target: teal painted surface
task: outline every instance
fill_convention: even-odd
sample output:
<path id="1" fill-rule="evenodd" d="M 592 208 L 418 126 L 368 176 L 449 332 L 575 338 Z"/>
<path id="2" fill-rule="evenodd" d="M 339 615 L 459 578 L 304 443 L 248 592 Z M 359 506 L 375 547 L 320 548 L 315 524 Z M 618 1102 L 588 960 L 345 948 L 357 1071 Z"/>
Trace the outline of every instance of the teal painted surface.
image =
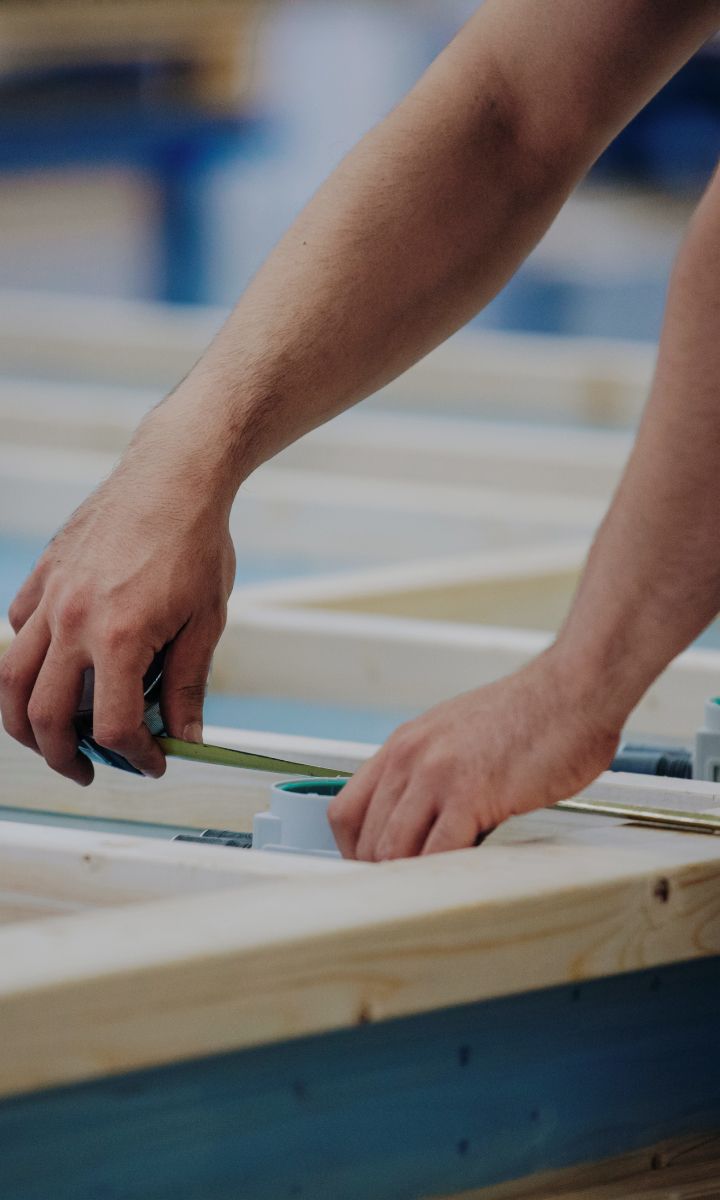
<path id="1" fill-rule="evenodd" d="M 419 711 L 400 707 L 374 708 L 343 704 L 325 704 L 281 697 L 210 694 L 205 700 L 204 719 L 206 724 L 261 731 L 373 743 L 383 742 L 395 727 Z"/>
<path id="2" fill-rule="evenodd" d="M 223 1056 L 10 1100 L 0 1104 L 1 1200 L 285 1200 L 415 1200 L 623 1153 L 670 1136 L 720 1129 L 720 1029 L 717 1018 L 720 958 L 523 995 Z"/>

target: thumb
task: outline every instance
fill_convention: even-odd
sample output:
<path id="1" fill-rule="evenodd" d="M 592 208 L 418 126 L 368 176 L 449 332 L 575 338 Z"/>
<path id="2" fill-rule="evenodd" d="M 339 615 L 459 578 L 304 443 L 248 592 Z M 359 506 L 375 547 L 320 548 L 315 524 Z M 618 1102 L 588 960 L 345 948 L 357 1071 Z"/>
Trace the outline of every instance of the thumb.
<path id="1" fill-rule="evenodd" d="M 161 696 L 161 710 L 165 727 L 170 736 L 193 742 L 202 742 L 203 706 L 212 657 L 219 634 L 199 619 L 192 618 L 172 642 L 168 648 L 164 666 Z"/>

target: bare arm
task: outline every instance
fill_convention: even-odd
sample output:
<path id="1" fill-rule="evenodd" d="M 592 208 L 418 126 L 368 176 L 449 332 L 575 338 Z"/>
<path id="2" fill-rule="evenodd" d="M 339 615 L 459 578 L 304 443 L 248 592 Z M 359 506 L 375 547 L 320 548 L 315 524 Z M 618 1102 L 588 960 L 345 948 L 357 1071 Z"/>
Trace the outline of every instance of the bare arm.
<path id="1" fill-rule="evenodd" d="M 602 686 L 609 712 L 623 720 L 658 673 L 720 612 L 720 172 L 716 174 L 695 215 L 675 265 L 671 280 L 655 378 L 633 453 L 613 503 L 597 537 L 560 643 Z"/>
<path id="2" fill-rule="evenodd" d="M 697 211 L 673 272 L 655 380 L 635 448 L 610 510 L 598 534 L 567 621 L 551 649 L 513 676 L 442 704 L 397 731 L 334 802 L 332 817 L 340 844 L 348 855 L 373 860 L 465 846 L 512 814 L 547 805 L 578 791 L 609 765 L 625 720 L 654 678 L 720 610 L 720 468 L 720 175 L 716 175 Z"/>
<path id="3" fill-rule="evenodd" d="M 712 31 L 720 16 L 718 1 L 680 5 L 662 0 L 610 0 L 600 6 L 573 0 L 488 0 L 394 112 L 358 144 L 316 195 L 258 273 L 223 330 L 173 400 L 173 410 L 210 413 L 232 433 L 236 486 L 255 465 L 304 433 L 382 386 L 459 328 L 497 293 L 547 229 L 568 195 L 606 144 Z M 227 469 L 226 440 L 221 451 Z"/>
<path id="4" fill-rule="evenodd" d="M 2 714 L 7 731 L 44 755 L 51 766 L 80 782 L 89 782 L 93 769 L 78 753 L 72 722 L 85 667 L 96 667 L 96 737 L 150 774 L 163 773 L 163 757 L 142 723 L 141 677 L 156 650 L 170 642 L 163 700 L 166 723 L 172 734 L 199 737 L 204 684 L 235 570 L 227 517 L 236 489 L 251 470 L 289 442 L 380 386 L 452 332 L 495 293 L 545 230 L 570 190 L 608 140 L 711 32 L 718 18 L 718 0 L 608 0 L 603 6 L 575 0 L 488 0 L 400 106 L 349 155 L 283 239 L 201 361 L 170 398 L 144 422 L 119 467 L 57 536 L 16 598 L 10 616 L 18 637 L 0 665 Z M 367 786 L 360 777 L 348 790 L 348 811 L 368 806 Z M 378 848 L 369 836 L 364 849 L 370 857 Z M 358 840 L 344 840 L 351 854 Z"/>

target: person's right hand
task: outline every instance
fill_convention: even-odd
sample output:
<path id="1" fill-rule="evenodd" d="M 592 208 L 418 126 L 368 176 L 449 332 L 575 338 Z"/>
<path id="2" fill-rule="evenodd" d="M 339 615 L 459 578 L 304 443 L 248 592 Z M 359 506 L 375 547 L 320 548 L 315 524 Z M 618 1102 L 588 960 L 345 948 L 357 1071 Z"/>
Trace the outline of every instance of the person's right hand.
<path id="1" fill-rule="evenodd" d="M 230 496 L 200 443 L 172 444 L 171 423 L 153 413 L 112 475 L 84 502 L 48 546 L 12 604 L 8 617 L 17 637 L 0 661 L 0 707 L 4 729 L 22 743 L 40 753 L 53 769 L 82 785 L 92 781 L 93 765 L 78 751 L 74 720 L 88 666 L 95 670 L 93 734 L 97 743 L 120 753 L 141 771 L 156 778 L 165 771 L 165 757 L 143 722 L 142 678 L 156 652 L 169 645 L 164 667 L 161 708 L 169 735 L 197 741 L 202 739 L 202 707 L 212 655 L 225 623 L 227 599 L 234 581 L 235 557 L 229 531 Z"/>

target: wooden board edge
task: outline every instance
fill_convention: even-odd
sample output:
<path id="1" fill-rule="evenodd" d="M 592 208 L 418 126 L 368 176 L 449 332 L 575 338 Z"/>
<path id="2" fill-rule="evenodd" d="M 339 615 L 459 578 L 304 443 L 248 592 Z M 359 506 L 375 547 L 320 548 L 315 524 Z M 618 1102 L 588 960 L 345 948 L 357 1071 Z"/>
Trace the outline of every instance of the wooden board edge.
<path id="1" fill-rule="evenodd" d="M 494 847 L 378 866 L 340 876 L 280 882 L 272 888 L 227 891 L 33 923 L 0 931 L 0 1005 L 5 1041 L 2 1086 L 6 1094 L 176 1060 L 215 1053 L 537 989 L 713 955 L 720 952 L 720 849 L 712 839 L 621 828 L 609 832 L 601 846 L 530 844 Z"/>

